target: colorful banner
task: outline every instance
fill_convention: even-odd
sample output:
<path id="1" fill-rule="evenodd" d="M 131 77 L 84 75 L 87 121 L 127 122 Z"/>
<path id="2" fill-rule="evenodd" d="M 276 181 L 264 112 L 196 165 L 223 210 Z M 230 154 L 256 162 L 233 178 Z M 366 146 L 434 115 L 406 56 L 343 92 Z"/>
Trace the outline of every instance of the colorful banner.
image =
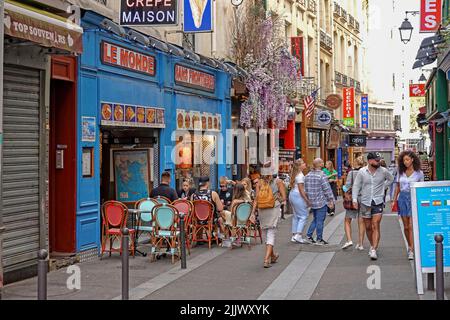
<path id="1" fill-rule="evenodd" d="M 212 19 L 213 15 L 212 10 L 212 0 L 184 0 L 184 17 L 183 32 L 187 33 L 210 32 L 213 30 L 213 26 Z"/>
<path id="2" fill-rule="evenodd" d="M 165 128 L 165 110 L 161 108 L 153 108 L 149 107 L 119 104 L 115 103 L 103 102 L 101 104 L 101 125 L 112 126 L 133 127 L 156 128 Z"/>
<path id="3" fill-rule="evenodd" d="M 439 28 L 441 24 L 442 20 L 442 0 L 421 0 L 421 7 L 420 14 L 421 12 L 420 25 L 420 33 L 432 33 L 436 32 Z"/>
<path id="4" fill-rule="evenodd" d="M 36 11 L 32 8 L 28 9 L 24 5 L 18 6 L 5 2 L 4 28 L 5 34 L 14 37 L 27 40 L 41 45 L 47 47 L 51 47 L 77 53 L 82 53 L 83 49 L 82 37 L 83 33 L 83 29 L 79 26 L 68 21 L 63 21 L 46 15 Z"/>
<path id="5" fill-rule="evenodd" d="M 354 106 L 355 100 L 355 89 L 352 87 L 348 87 L 343 89 L 343 93 L 344 117 L 344 125 L 347 126 L 351 127 L 355 125 L 355 110 Z"/>
<path id="6" fill-rule="evenodd" d="M 139 0 L 121 0 L 120 16 L 119 23 L 126 26 L 151 26 L 162 25 L 166 26 L 173 25 L 177 25 L 178 21 L 178 0 L 149 0 L 145 1 Z"/>
<path id="7" fill-rule="evenodd" d="M 291 37 L 291 54 L 295 57 L 300 61 L 300 68 L 298 72 L 298 76 L 304 76 L 304 48 L 303 37 Z"/>
<path id="8" fill-rule="evenodd" d="M 410 97 L 425 97 L 426 93 L 425 84 L 410 84 Z"/>
<path id="9" fill-rule="evenodd" d="M 369 127 L 369 109 L 368 96 L 362 96 L 361 99 L 361 127 L 365 129 L 368 129 Z"/>

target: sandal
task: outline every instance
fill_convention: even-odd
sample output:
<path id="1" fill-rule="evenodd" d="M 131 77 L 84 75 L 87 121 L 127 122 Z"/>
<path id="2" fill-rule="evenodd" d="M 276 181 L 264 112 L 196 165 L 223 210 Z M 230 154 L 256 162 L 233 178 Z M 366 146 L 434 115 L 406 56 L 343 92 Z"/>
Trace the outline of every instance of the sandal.
<path id="1" fill-rule="evenodd" d="M 272 267 L 272 266 L 269 261 L 265 261 L 264 264 L 264 268 L 268 268 Z"/>
<path id="2" fill-rule="evenodd" d="M 279 254 L 277 254 L 272 257 L 271 258 L 271 263 L 276 263 L 279 257 Z"/>

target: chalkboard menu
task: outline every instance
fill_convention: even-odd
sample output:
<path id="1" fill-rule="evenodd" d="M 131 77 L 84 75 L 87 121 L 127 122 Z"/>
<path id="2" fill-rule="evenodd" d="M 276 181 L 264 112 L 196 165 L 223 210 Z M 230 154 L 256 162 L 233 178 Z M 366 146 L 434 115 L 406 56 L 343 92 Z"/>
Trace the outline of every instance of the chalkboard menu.
<path id="1" fill-rule="evenodd" d="M 421 157 L 421 170 L 423 171 L 424 175 L 424 181 L 431 181 L 432 179 L 432 170 L 430 162 L 427 157 Z"/>

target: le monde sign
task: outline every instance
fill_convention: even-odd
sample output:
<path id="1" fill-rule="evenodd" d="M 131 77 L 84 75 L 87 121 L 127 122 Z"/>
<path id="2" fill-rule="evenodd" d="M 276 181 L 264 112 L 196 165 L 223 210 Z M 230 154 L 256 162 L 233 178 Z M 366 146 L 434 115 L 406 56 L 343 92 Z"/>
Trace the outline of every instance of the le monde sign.
<path id="1" fill-rule="evenodd" d="M 120 25 L 127 26 L 154 26 L 163 25 L 161 26 L 177 25 L 178 21 L 178 0 L 121 0 L 120 17 Z"/>

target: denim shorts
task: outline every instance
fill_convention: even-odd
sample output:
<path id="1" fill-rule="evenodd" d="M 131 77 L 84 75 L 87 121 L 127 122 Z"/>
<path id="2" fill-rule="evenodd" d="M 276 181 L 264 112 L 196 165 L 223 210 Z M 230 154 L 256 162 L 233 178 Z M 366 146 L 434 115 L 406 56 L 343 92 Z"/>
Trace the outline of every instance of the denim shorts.
<path id="1" fill-rule="evenodd" d="M 361 203 L 360 208 L 360 214 L 362 218 L 371 218 L 375 215 L 380 215 L 383 213 L 384 207 L 384 203 L 383 203 L 376 205 L 374 201 L 372 200 L 371 206 L 367 206 Z"/>
<path id="2" fill-rule="evenodd" d="M 409 192 L 405 192 L 401 191 L 399 196 L 398 199 L 398 212 L 399 216 L 404 217 L 410 217 L 412 216 L 411 197 L 411 193 Z"/>

